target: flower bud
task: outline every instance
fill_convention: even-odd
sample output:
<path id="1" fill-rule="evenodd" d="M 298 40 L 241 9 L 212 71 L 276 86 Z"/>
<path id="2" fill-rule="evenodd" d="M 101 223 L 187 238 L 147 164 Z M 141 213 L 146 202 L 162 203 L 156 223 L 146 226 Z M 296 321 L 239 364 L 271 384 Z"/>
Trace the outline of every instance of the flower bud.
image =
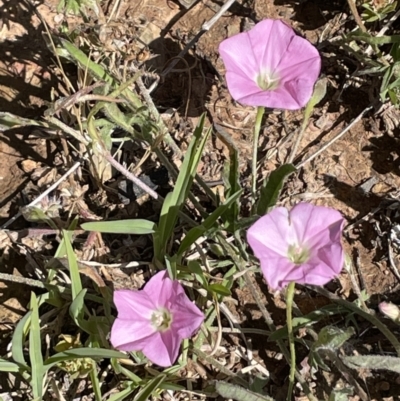
<path id="1" fill-rule="evenodd" d="M 400 323 L 400 310 L 398 306 L 392 303 L 382 302 L 379 305 L 379 309 L 382 314 L 391 319 L 396 323 Z"/>

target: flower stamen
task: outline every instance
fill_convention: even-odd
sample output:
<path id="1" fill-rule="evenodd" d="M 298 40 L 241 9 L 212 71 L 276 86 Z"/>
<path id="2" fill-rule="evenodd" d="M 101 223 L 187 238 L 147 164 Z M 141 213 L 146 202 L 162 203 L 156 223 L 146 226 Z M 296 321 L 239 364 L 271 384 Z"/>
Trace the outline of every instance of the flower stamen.
<path id="1" fill-rule="evenodd" d="M 159 308 L 158 310 L 154 311 L 151 317 L 151 323 L 153 327 L 156 331 L 163 332 L 169 329 L 171 326 L 173 319 L 171 312 L 164 308 Z"/>

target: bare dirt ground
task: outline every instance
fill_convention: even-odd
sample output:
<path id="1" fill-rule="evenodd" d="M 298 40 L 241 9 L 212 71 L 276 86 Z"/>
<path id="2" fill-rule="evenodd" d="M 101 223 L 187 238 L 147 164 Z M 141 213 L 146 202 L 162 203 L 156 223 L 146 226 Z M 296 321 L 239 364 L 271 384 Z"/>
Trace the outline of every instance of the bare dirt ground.
<path id="1" fill-rule="evenodd" d="M 358 80 L 351 75 L 358 69 L 357 63 L 343 51 L 322 39 L 339 35 L 354 25 L 345 0 L 266 1 L 262 0 L 236 2 L 210 31 L 204 34 L 185 58 L 161 81 L 152 97 L 160 111 L 173 116 L 169 121 L 171 132 L 184 149 L 188 141 L 188 135 L 202 113 L 206 112 L 209 123 L 221 125 L 231 136 L 241 155 L 240 164 L 244 183 L 250 169 L 252 133 L 256 110 L 235 104 L 230 97 L 224 82 L 224 66 L 218 54 L 218 45 L 222 40 L 247 28 L 263 18 L 282 18 L 319 48 L 323 61 L 322 73 L 328 80 L 328 93 L 315 110 L 300 146 L 300 153 L 294 162 L 301 162 L 346 126 L 377 97 L 377 83 L 372 79 Z M 393 225 L 399 223 L 397 198 L 400 185 L 398 111 L 392 107 L 380 108 L 370 111 L 347 133 L 316 158 L 309 162 L 287 183 L 282 202 L 287 205 L 306 200 L 338 209 L 347 218 L 346 246 L 357 269 L 356 276 L 361 288 L 371 296 L 371 307 L 377 306 L 379 300 L 399 301 L 399 280 L 393 271 L 388 256 L 388 237 Z M 36 11 L 22 1 L 3 0 L 0 9 L 2 20 L 0 28 L 0 110 L 35 119 L 40 118 L 46 105 L 59 90 L 58 74 L 53 57 L 43 38 L 44 27 L 36 13 L 40 15 L 51 28 L 57 28 L 63 19 L 56 11 L 57 0 L 35 1 Z M 104 34 L 104 43 L 112 47 L 112 37 L 133 32 L 140 41 L 132 40 L 132 59 L 144 61 L 147 71 L 160 73 L 220 7 L 219 2 L 202 0 L 187 10 L 176 2 L 165 0 L 144 0 L 136 2 L 123 0 Z M 2 224 L 18 212 L 19 207 L 35 197 L 47 183 L 57 176 L 57 171 L 63 164 L 63 143 L 58 139 L 51 141 L 40 138 L 40 133 L 25 129 L 4 130 L 0 135 L 0 216 Z M 302 113 L 274 112 L 266 119 L 259 145 L 259 159 L 264 157 L 263 176 L 287 160 Z M 19 285 L 0 283 L 0 334 L 6 338 L 11 328 L 25 311 L 29 294 Z M 207 148 L 199 173 L 208 180 L 219 180 L 223 162 L 228 154 L 227 147 L 214 135 Z M 236 304 L 230 306 L 244 327 L 266 329 L 247 288 L 235 291 Z M 375 374 L 368 384 L 372 399 L 387 400 L 400 399 L 400 377 Z M 4 243 L 1 271 L 26 276 L 33 267 L 29 255 Z M 253 335 L 254 356 L 269 368 L 274 364 L 274 386 L 279 387 L 285 375 L 280 372 L 288 367 L 271 351 L 265 351 L 264 338 Z M 261 279 L 259 283 L 266 296 L 276 321 L 284 323 L 284 313 L 278 299 L 270 295 Z M 330 289 L 353 300 L 354 296 L 347 273 L 343 273 L 339 281 Z M 298 304 L 304 313 L 319 306 L 320 298 L 299 297 Z M 122 216 L 141 216 L 140 205 L 118 211 Z M 24 228 L 27 222 L 17 220 L 12 227 L 16 230 Z M 112 9 L 113 4 L 103 3 L 105 15 Z M 32 172 L 42 168 L 40 178 L 32 178 Z M 395 248 L 393 254 L 394 266 L 399 262 Z M 376 333 L 367 334 L 370 344 Z M 129 244 L 133 247 L 146 248 L 143 244 Z M 30 244 L 30 250 L 34 255 L 35 245 Z M 67 20 L 69 24 L 76 24 L 75 19 Z"/>

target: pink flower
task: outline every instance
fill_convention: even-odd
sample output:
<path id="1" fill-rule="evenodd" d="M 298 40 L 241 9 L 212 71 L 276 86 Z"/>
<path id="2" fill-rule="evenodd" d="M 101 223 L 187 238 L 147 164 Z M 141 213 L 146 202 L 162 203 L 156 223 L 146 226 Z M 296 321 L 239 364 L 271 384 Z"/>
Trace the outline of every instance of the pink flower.
<path id="1" fill-rule="evenodd" d="M 117 290 L 114 294 L 114 302 L 118 311 L 118 315 L 111 329 L 111 343 L 117 349 L 124 351 L 142 351 L 147 358 L 154 363 L 164 367 L 171 366 L 178 357 L 181 341 L 194 335 L 201 325 L 204 319 L 204 315 L 190 300 L 185 293 L 181 283 L 170 279 L 164 270 L 155 275 L 148 281 L 143 290 L 136 291 L 128 290 Z"/>
<path id="2" fill-rule="evenodd" d="M 229 91 L 234 99 L 245 105 L 294 110 L 299 109 L 306 105 L 312 95 L 314 85 L 320 73 L 321 61 L 318 51 L 310 42 L 296 35 L 293 29 L 280 20 L 266 19 L 255 25 L 250 31 L 241 33 L 222 41 L 219 47 L 219 51 L 226 67 L 226 78 Z"/>
<path id="3" fill-rule="evenodd" d="M 341 237 L 344 220 L 338 211 L 325 207 L 316 206 L 306 203 L 300 203 L 289 212 L 285 207 L 278 207 L 255 222 L 247 232 L 247 239 L 256 257 L 260 259 L 262 272 L 269 286 L 274 290 L 280 290 L 291 282 L 315 285 L 324 285 L 339 274 L 343 266 L 344 260 L 344 253 L 341 243 Z"/>

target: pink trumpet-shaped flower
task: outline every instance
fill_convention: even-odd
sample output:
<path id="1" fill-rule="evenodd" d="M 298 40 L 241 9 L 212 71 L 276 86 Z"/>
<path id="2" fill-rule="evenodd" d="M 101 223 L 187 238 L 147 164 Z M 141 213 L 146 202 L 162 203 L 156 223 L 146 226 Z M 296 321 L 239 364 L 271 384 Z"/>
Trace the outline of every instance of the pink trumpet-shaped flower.
<path id="1" fill-rule="evenodd" d="M 181 284 L 177 281 L 171 280 L 165 271 L 161 271 L 152 277 L 141 291 L 117 290 L 114 294 L 114 302 L 118 311 L 118 315 L 111 329 L 111 343 L 117 349 L 124 351 L 142 351 L 147 358 L 152 362 L 163 367 L 171 366 L 178 357 L 181 340 L 192 337 L 200 327 L 204 319 L 204 315 L 190 300 L 185 293 Z"/>
<path id="2" fill-rule="evenodd" d="M 219 51 L 226 67 L 226 78 L 229 91 L 234 99 L 245 105 L 294 110 L 299 109 L 306 105 L 312 95 L 314 85 L 319 75 L 321 67 L 321 61 L 318 51 L 310 42 L 296 35 L 293 29 L 280 20 L 267 19 L 258 23 L 249 31 L 235 35 L 221 42 Z"/>
<path id="3" fill-rule="evenodd" d="M 344 253 L 341 241 L 341 237 L 344 220 L 338 211 L 325 207 L 316 206 L 306 203 L 300 203 L 289 212 L 285 207 L 278 207 L 256 221 L 247 232 L 247 239 L 255 255 L 260 261 L 263 274 L 269 286 L 274 290 L 280 290 L 291 282 L 315 285 L 324 285 L 339 274 L 343 266 L 344 260 Z"/>

